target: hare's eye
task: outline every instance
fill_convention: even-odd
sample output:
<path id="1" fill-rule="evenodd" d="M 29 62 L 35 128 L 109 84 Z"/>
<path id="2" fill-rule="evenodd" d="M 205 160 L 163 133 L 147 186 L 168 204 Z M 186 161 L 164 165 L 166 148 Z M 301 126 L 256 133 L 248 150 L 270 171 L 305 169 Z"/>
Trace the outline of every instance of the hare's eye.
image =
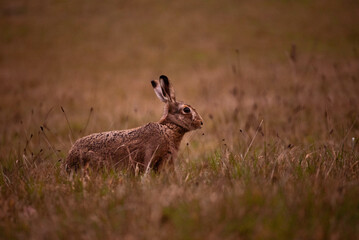
<path id="1" fill-rule="evenodd" d="M 182 109 L 184 110 L 183 111 L 186 113 L 190 113 L 191 112 L 190 108 L 186 107 Z"/>

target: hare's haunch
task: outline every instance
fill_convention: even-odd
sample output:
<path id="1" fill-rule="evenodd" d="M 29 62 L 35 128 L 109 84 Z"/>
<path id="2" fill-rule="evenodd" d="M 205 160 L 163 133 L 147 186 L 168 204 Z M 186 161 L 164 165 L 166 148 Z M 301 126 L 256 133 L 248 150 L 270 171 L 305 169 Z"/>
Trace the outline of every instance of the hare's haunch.
<path id="1" fill-rule="evenodd" d="M 70 150 L 66 162 L 66 168 L 68 171 L 75 170 L 83 166 L 88 166 L 96 168 L 106 166 L 133 170 L 137 168 L 141 171 L 152 168 L 156 171 L 167 165 L 172 166 L 178 150 L 182 138 L 186 132 L 198 129 L 203 125 L 203 120 L 193 107 L 182 102 L 176 101 L 174 89 L 166 76 L 161 75 L 159 81 L 155 80 L 151 81 L 152 86 L 158 98 L 165 103 L 163 115 L 159 121 L 154 123 L 149 123 L 143 126 L 133 129 L 118 131 L 112 131 L 92 134 L 79 139 L 74 144 Z"/>

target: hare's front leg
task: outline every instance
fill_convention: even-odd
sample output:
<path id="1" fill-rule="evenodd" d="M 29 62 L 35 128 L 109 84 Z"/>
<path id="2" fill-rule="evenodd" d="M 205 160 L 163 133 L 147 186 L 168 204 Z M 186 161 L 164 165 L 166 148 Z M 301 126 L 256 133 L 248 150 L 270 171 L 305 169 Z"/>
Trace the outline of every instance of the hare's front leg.
<path id="1" fill-rule="evenodd" d="M 164 169 L 168 169 L 173 170 L 174 168 L 174 160 L 172 154 L 167 154 L 163 156 L 156 159 L 157 160 L 153 162 L 152 167 L 153 169 L 156 173 L 163 170 Z"/>

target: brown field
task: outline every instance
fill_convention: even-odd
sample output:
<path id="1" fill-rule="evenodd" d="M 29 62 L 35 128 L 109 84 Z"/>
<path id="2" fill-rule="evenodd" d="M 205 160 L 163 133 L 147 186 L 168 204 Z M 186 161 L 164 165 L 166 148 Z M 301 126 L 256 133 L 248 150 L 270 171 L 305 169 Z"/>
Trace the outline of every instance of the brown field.
<path id="1" fill-rule="evenodd" d="M 359 2 L 353 0 L 339 1 L 282 0 L 256 1 L 149 1 L 81 0 L 77 1 L 41 0 L 0 0 L 0 239 L 333 239 L 358 239 L 359 230 Z M 79 173 L 70 178 L 64 170 L 62 164 L 72 143 L 79 137 L 95 132 L 136 127 L 161 118 L 162 104 L 156 97 L 149 81 L 162 74 L 169 76 L 176 90 L 177 98 L 194 106 L 204 119 L 204 128 L 185 135 L 173 172 L 132 176 L 125 172 L 106 169 L 86 175 Z"/>

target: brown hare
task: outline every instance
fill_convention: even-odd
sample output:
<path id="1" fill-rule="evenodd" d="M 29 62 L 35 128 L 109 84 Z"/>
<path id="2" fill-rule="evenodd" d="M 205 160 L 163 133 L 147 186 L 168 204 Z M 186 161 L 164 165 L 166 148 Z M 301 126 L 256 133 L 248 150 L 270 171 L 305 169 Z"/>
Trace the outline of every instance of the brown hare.
<path id="1" fill-rule="evenodd" d="M 176 100 L 174 90 L 167 77 L 161 74 L 159 81 L 155 80 L 151 81 L 152 86 L 158 98 L 165 103 L 163 115 L 158 122 L 152 122 L 140 127 L 132 129 L 119 131 L 112 131 L 92 134 L 79 139 L 74 144 L 70 150 L 66 162 L 66 169 L 69 171 L 78 169 L 83 166 L 88 167 L 97 168 L 105 166 L 121 169 L 139 170 L 141 172 L 151 169 L 157 171 L 165 166 L 172 166 L 177 154 L 182 139 L 185 133 L 193 130 L 200 129 L 203 124 L 203 120 L 194 108 L 187 104 Z"/>

